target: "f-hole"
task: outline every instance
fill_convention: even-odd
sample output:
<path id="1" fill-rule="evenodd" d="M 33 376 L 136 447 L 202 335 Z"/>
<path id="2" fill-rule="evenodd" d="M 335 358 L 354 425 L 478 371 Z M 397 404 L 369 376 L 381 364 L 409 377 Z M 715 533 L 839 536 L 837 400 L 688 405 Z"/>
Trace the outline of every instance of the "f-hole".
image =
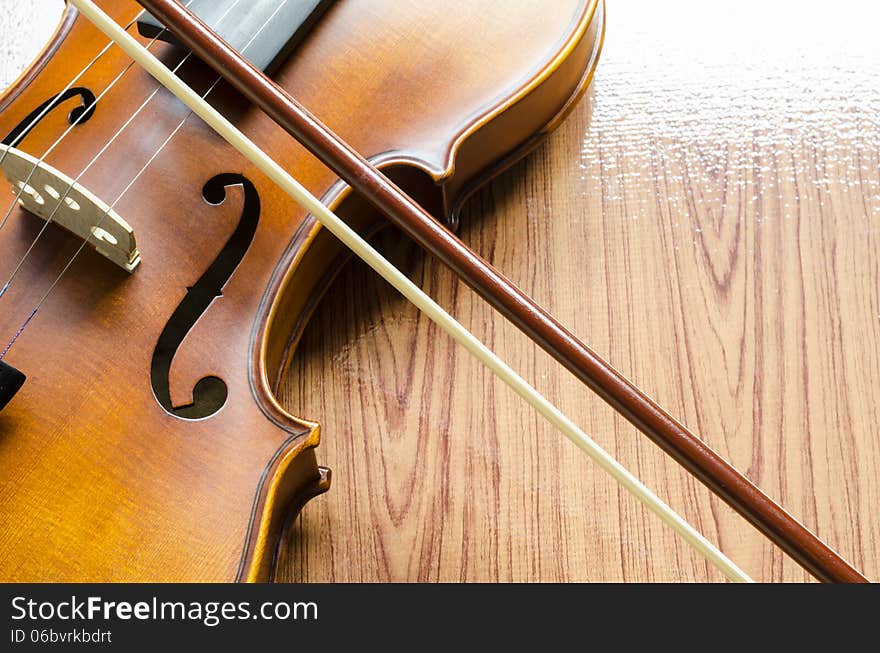
<path id="1" fill-rule="evenodd" d="M 80 97 L 80 104 L 68 112 L 67 120 L 70 125 L 81 125 L 89 120 L 93 116 L 96 106 L 96 98 L 93 92 L 83 87 L 73 87 L 45 101 L 24 118 L 2 141 L 3 145 L 12 146 L 22 140 L 50 113 L 63 103 L 75 97 Z"/>
<path id="2" fill-rule="evenodd" d="M 222 296 L 222 290 L 240 263 L 251 244 L 257 229 L 260 212 L 260 199 L 255 187 L 248 179 L 238 174 L 221 174 L 209 180 L 203 189 L 203 196 L 206 202 L 217 207 L 226 200 L 228 187 L 240 185 L 244 192 L 243 210 L 236 229 L 214 261 L 195 284 L 187 289 L 187 293 L 170 318 L 158 340 L 153 356 L 151 368 L 151 383 L 156 399 L 167 412 L 182 419 L 194 420 L 207 418 L 217 413 L 225 404 L 228 394 L 227 384 L 216 376 L 206 376 L 198 381 L 193 390 L 193 404 L 173 407 L 170 395 L 169 378 L 172 361 L 183 340 L 199 319 L 208 309 L 215 299 Z"/>

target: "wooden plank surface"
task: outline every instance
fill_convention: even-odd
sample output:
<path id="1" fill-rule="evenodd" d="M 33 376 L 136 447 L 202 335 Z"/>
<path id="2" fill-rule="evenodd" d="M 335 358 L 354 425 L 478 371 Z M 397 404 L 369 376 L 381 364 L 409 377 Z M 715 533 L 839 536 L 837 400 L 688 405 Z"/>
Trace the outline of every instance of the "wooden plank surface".
<path id="1" fill-rule="evenodd" d="M 592 92 L 550 141 L 473 198 L 463 217 L 462 237 L 873 579 L 880 578 L 880 521 L 871 510 L 880 504 L 880 248 L 880 62 L 875 51 L 878 8 L 852 0 L 826 5 L 808 2 L 672 3 L 611 1 L 605 50 Z M 361 265 L 350 265 L 330 292 L 307 331 L 282 394 L 287 407 L 324 425 L 319 458 L 335 472 L 332 491 L 309 503 L 295 526 L 283 579 L 299 581 L 715 581 L 721 578 L 551 429 Z M 429 291 L 753 576 L 766 581 L 806 581 L 803 572 L 507 324 L 447 272 L 392 232 L 379 238 L 384 250 Z M 10 82 L 51 29 L 51 2 L 32 0 L 0 15 L 3 53 L 0 83 Z"/>
<path id="2" fill-rule="evenodd" d="M 803 3 L 630 2 L 609 2 L 608 34 L 593 92 L 547 144 L 474 198 L 463 220 L 463 237 L 774 497 L 873 578 L 880 577 L 880 522 L 871 509 L 880 504 L 878 240 L 880 236 L 880 65 L 863 3 L 845 2 L 820 12 Z M 287 578 L 297 580 L 368 581 L 716 581 L 720 577 L 556 434 L 366 270 L 352 264 L 309 327 L 283 397 L 290 409 L 323 421 L 320 458 L 335 471 L 332 491 L 308 505 L 296 530 Z M 444 305 L 503 355 L 757 579 L 805 581 L 802 571 L 487 308 L 447 272 L 390 233 L 382 246 Z"/>

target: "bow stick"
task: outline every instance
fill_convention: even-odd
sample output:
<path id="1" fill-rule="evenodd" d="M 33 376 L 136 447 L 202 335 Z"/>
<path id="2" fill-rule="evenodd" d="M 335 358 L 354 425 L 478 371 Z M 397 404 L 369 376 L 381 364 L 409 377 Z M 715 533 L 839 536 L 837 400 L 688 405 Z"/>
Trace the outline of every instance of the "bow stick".
<path id="1" fill-rule="evenodd" d="M 375 206 L 396 225 L 455 272 L 481 296 L 735 510 L 818 579 L 827 582 L 868 582 L 865 577 L 785 510 L 576 337 L 534 301 L 457 238 L 280 87 L 238 53 L 188 9 L 173 0 L 138 0 L 189 48 Z"/>
<path id="2" fill-rule="evenodd" d="M 249 63 L 186 9 L 169 0 L 145 0 L 141 2 L 188 46 L 274 119 L 423 246 L 437 256 L 502 313 L 666 451 L 694 475 L 818 578 L 828 581 L 863 581 L 867 580 L 814 535 L 582 343 L 515 286 L 458 240 L 379 172 Z"/>

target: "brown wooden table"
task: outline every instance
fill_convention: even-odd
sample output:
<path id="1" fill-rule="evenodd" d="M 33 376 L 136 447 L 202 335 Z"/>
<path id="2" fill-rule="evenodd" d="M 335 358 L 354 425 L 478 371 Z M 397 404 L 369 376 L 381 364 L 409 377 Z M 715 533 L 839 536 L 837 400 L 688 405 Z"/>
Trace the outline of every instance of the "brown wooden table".
<path id="1" fill-rule="evenodd" d="M 723 3 L 612 0 L 605 49 L 592 93 L 548 143 L 474 197 L 463 216 L 463 238 L 874 580 L 880 573 L 880 427 L 880 67 L 874 31 L 880 11 L 868 3 L 757 2 Z M 703 581 L 721 578 L 569 444 L 363 266 L 352 263 L 338 280 L 309 326 L 281 396 L 291 411 L 323 422 L 320 459 L 335 472 L 332 490 L 309 504 L 296 526 L 283 576 L 296 581 Z M 754 577 L 768 581 L 806 581 L 807 575 L 496 315 L 448 272 L 390 231 L 379 238 L 383 249 L 465 324 L 485 340 Z M 2 14 L 0 28 L 7 47 L 0 80 L 6 84 L 31 55 L 20 15 Z M 31 0 L 48 16 L 52 10 L 44 0 Z"/>

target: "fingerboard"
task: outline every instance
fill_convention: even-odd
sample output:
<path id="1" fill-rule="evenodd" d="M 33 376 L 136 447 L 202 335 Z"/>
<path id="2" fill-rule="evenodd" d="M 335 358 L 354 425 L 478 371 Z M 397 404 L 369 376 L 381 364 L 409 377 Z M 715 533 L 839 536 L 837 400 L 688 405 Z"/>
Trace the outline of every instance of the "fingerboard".
<path id="1" fill-rule="evenodd" d="M 254 65 L 267 73 L 286 58 L 315 24 L 334 0 L 238 0 L 192 0 L 188 8 Z M 138 19 L 138 30 L 140 35 L 146 38 L 154 38 L 179 45 L 173 34 L 166 30 L 156 18 L 146 12 Z"/>

